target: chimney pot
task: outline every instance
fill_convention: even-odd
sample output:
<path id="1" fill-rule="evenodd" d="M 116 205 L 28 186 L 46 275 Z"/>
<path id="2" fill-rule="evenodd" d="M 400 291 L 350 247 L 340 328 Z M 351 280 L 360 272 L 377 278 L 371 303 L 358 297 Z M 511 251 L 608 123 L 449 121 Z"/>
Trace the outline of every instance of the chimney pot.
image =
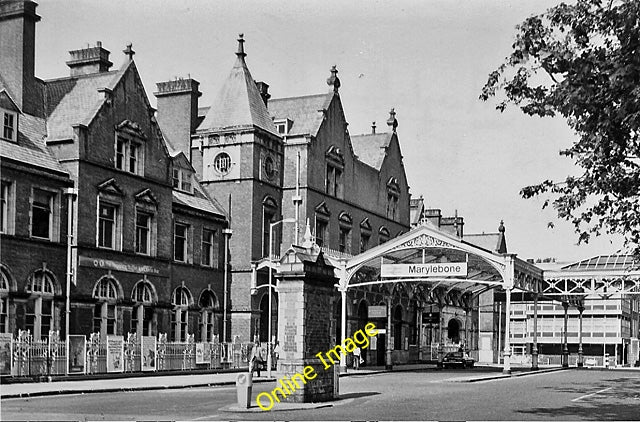
<path id="1" fill-rule="evenodd" d="M 96 73 L 107 72 L 113 64 L 109 59 L 110 52 L 102 47 L 102 44 L 99 40 L 96 47 L 89 47 L 82 49 L 69 51 L 70 55 L 70 60 L 66 62 L 70 69 L 71 76 L 76 76 Z"/>

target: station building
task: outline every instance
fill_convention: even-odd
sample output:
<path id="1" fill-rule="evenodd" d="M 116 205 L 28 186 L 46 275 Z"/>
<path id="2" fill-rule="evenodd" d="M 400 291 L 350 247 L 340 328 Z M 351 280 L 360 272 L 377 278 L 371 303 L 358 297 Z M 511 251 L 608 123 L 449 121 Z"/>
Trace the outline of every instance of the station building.
<path id="1" fill-rule="evenodd" d="M 339 90 L 341 85 L 336 66 L 331 68 L 325 93 L 289 98 L 271 99 L 267 83 L 254 81 L 247 64 L 243 35 L 238 40 L 237 60 L 211 106 L 199 107 L 199 82 L 192 79 L 181 79 L 157 83 L 158 122 L 175 147 L 189 157 L 201 184 L 209 194 L 221 199 L 231 217 L 230 261 L 231 269 L 229 308 L 233 335 L 245 340 L 268 340 L 269 312 L 269 268 L 274 272 L 283 245 L 299 245 L 306 229 L 313 234 L 314 242 L 328 255 L 336 258 L 353 255 L 387 241 L 409 230 L 409 188 L 405 174 L 397 131 L 398 123 L 394 109 L 389 113 L 387 132 L 378 132 L 374 123 L 370 134 L 350 136 Z M 278 292 L 273 288 L 271 312 L 272 339 L 277 339 Z"/>
<path id="2" fill-rule="evenodd" d="M 198 340 L 211 341 L 221 328 L 223 287 L 223 231 L 227 226 L 227 214 L 199 184 L 189 160 L 163 137 L 137 71 L 130 44 L 124 51 L 122 67 L 112 71 L 111 53 L 100 44 L 69 52 L 69 74 L 47 81 L 34 76 L 35 50 L 36 4 L 30 1 L 4 1 L 0 3 L 0 109 L 3 119 L 0 154 L 2 161 L 1 243 L 0 268 L 1 319 L 0 332 L 15 334 L 20 330 L 29 330 L 36 340 L 49 335 L 49 330 L 58 330 L 63 337 L 68 323 L 69 334 L 125 335 L 132 332 L 152 336 L 166 332 L 170 340 L 185 341 L 190 333 Z M 66 313 L 67 285 L 71 311 Z"/>

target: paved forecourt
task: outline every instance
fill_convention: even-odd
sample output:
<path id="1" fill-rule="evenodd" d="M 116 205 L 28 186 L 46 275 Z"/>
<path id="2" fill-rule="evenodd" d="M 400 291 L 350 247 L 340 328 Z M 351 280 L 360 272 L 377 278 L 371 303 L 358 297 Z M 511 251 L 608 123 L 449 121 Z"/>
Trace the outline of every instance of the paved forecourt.
<path id="1" fill-rule="evenodd" d="M 304 403 L 276 406 L 270 412 L 256 408 L 241 412 L 233 407 L 236 400 L 235 387 L 227 386 L 147 391 L 134 391 L 104 394 L 71 395 L 25 399 L 8 399 L 2 401 L 2 420 L 122 419 L 205 420 L 269 420 L 278 419 L 297 420 L 374 419 L 407 420 L 461 419 L 470 420 L 486 419 L 495 420 L 636 420 L 640 403 L 640 371 L 569 370 L 532 374 L 525 376 L 495 378 L 501 373 L 482 368 L 467 370 L 435 370 L 422 367 L 410 372 L 364 372 L 341 379 L 340 400 L 315 405 Z M 254 384 L 254 395 L 272 389 L 275 381 Z"/>

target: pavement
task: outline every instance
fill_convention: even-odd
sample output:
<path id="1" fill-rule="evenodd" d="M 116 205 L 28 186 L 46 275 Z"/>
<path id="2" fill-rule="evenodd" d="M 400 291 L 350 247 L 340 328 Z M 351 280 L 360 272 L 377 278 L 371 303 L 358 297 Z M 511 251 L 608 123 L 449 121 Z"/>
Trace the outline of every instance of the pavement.
<path id="1" fill-rule="evenodd" d="M 0 398 L 5 399 L 71 394 L 80 394 L 131 391 L 195 388 L 200 387 L 227 386 L 235 385 L 238 372 L 170 375 L 101 379 L 85 379 L 45 382 L 16 382 L 0 385 Z M 477 366 L 477 373 L 466 372 L 462 375 L 448 378 L 443 382 L 461 382 L 471 383 L 498 379 L 533 375 L 548 372 L 563 370 L 564 368 L 557 366 L 542 367 L 536 371 L 532 371 L 528 368 L 514 367 L 511 375 L 503 374 L 500 366 Z M 357 370 L 349 370 L 339 376 L 363 376 L 391 372 L 414 372 L 436 370 L 436 365 L 432 364 L 395 365 L 393 370 L 388 370 L 383 367 L 370 367 Z M 274 372 L 270 379 L 265 376 L 253 378 L 253 383 L 264 383 L 273 382 L 280 378 L 281 374 Z M 325 403 L 290 403 L 297 408 L 315 408 L 328 405 Z M 235 409 L 232 405 L 228 411 L 240 411 Z M 635 371 L 640 369 L 623 368 Z"/>

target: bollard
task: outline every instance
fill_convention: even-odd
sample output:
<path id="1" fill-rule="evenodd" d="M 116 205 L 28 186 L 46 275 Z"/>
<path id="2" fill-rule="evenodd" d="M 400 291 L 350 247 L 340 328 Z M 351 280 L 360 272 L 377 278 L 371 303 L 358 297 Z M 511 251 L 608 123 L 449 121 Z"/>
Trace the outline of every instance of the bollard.
<path id="1" fill-rule="evenodd" d="M 249 408 L 250 406 L 252 395 L 252 380 L 253 374 L 249 372 L 250 373 L 241 373 L 237 375 L 236 381 L 237 399 L 238 405 L 244 408 Z"/>

